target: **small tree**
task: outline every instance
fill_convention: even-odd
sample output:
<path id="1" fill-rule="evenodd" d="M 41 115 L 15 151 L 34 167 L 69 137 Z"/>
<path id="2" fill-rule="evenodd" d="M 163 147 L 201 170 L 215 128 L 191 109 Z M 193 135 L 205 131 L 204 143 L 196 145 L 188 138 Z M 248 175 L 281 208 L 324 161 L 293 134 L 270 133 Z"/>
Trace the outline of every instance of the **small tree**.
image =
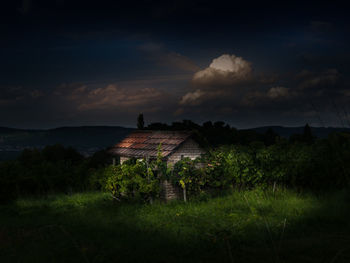
<path id="1" fill-rule="evenodd" d="M 137 128 L 140 130 L 144 129 L 144 118 L 142 113 L 140 113 L 137 119 Z"/>
<path id="2" fill-rule="evenodd" d="M 274 132 L 272 128 L 270 128 L 265 132 L 264 137 L 264 142 L 266 146 L 268 146 L 273 145 L 276 141 L 277 136 L 278 138 L 278 134 Z"/>
<path id="3" fill-rule="evenodd" d="M 313 137 L 310 126 L 307 123 L 304 128 L 303 139 L 305 142 L 309 143 L 313 142 Z"/>

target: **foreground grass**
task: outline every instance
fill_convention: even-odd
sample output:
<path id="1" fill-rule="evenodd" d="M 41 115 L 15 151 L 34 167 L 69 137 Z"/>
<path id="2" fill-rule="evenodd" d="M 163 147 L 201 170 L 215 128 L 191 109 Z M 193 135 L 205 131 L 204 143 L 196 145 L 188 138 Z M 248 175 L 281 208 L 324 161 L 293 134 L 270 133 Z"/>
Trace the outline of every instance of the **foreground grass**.
<path id="1" fill-rule="evenodd" d="M 319 197 L 298 194 L 290 191 L 281 191 L 276 193 L 255 191 L 236 192 L 226 196 L 200 201 L 193 201 L 188 203 L 176 202 L 166 204 L 158 203 L 152 205 L 123 203 L 114 203 L 108 194 L 100 193 L 83 193 L 70 196 L 58 195 L 43 199 L 21 199 L 12 204 L 0 207 L 0 262 L 350 262 L 350 221 L 349 195 L 346 191 Z"/>

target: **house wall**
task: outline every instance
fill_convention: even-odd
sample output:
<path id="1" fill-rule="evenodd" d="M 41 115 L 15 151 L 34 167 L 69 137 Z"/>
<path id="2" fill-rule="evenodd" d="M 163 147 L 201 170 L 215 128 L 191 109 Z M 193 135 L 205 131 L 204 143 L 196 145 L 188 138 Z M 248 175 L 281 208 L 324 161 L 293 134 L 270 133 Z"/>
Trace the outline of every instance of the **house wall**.
<path id="1" fill-rule="evenodd" d="M 166 180 L 162 180 L 160 183 L 161 190 L 160 195 L 161 199 L 166 200 L 164 201 L 169 201 L 179 199 L 183 198 L 182 197 L 182 190 L 180 187 L 173 184 L 170 181 Z"/>
<path id="2" fill-rule="evenodd" d="M 200 147 L 194 140 L 190 138 L 191 139 L 186 140 L 177 150 L 168 157 L 168 164 L 174 164 L 183 158 L 188 157 L 193 160 L 205 153 L 206 152 L 202 149 Z"/>
<path id="3" fill-rule="evenodd" d="M 118 164 L 122 164 L 126 161 L 132 159 L 129 157 L 125 157 L 121 156 L 120 155 Z M 138 160 L 142 160 L 144 158 L 138 158 Z"/>
<path id="4" fill-rule="evenodd" d="M 122 163 L 124 162 L 130 159 L 131 158 L 127 157 L 120 156 L 120 164 L 124 164 Z"/>

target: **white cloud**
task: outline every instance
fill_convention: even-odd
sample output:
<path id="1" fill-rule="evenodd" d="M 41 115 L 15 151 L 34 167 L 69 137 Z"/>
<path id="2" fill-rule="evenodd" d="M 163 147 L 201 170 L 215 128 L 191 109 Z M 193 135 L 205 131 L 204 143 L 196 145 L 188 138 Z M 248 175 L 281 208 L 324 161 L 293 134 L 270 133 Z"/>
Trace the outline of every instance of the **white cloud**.
<path id="1" fill-rule="evenodd" d="M 194 74 L 193 79 L 194 84 L 206 84 L 210 85 L 223 84 L 232 84 L 241 81 L 248 80 L 251 76 L 252 71 L 251 64 L 247 61 L 240 57 L 233 55 L 224 54 L 219 57 L 213 60 L 209 67 L 203 70 L 199 71 Z"/>
<path id="2" fill-rule="evenodd" d="M 247 61 L 243 60 L 243 58 L 232 55 L 225 54 L 221 56 L 220 57 L 213 60 L 209 67 L 218 70 L 229 72 L 233 72 L 239 74 L 245 73 L 250 73 L 250 65 Z"/>
<path id="3" fill-rule="evenodd" d="M 193 106 L 202 104 L 206 101 L 210 101 L 217 100 L 215 101 L 228 100 L 236 100 L 242 93 L 246 92 L 246 89 L 254 80 L 252 73 L 251 63 L 250 63 L 242 58 L 235 55 L 224 54 L 219 57 L 212 60 L 211 64 L 206 68 L 204 70 L 198 71 L 193 75 L 192 82 L 193 90 L 186 93 L 179 102 L 180 105 L 189 105 Z"/>
<path id="4" fill-rule="evenodd" d="M 199 89 L 198 89 L 193 92 L 190 92 L 184 95 L 181 99 L 180 103 L 181 105 L 188 104 L 195 104 L 199 102 L 199 99 L 205 95 L 205 93 Z"/>

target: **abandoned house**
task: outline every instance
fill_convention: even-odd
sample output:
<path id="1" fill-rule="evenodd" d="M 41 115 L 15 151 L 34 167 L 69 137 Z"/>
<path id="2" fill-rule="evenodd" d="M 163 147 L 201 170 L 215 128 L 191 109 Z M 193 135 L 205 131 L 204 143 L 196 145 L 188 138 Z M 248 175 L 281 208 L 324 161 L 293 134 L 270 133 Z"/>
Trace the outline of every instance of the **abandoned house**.
<path id="1" fill-rule="evenodd" d="M 156 159 L 158 154 L 158 149 L 160 144 L 160 151 L 164 160 L 169 164 L 174 164 L 183 158 L 188 157 L 193 160 L 205 153 L 205 152 L 193 138 L 193 134 L 191 132 L 181 131 L 165 131 L 143 130 L 138 130 L 131 133 L 120 142 L 110 149 L 110 153 L 114 156 L 113 163 L 116 163 L 116 159 L 120 164 L 131 158 L 135 158 L 139 159 L 143 158 L 148 159 Z M 166 180 L 162 182 L 162 197 L 166 199 L 166 200 L 179 198 L 181 196 L 180 189 L 178 189 Z"/>

